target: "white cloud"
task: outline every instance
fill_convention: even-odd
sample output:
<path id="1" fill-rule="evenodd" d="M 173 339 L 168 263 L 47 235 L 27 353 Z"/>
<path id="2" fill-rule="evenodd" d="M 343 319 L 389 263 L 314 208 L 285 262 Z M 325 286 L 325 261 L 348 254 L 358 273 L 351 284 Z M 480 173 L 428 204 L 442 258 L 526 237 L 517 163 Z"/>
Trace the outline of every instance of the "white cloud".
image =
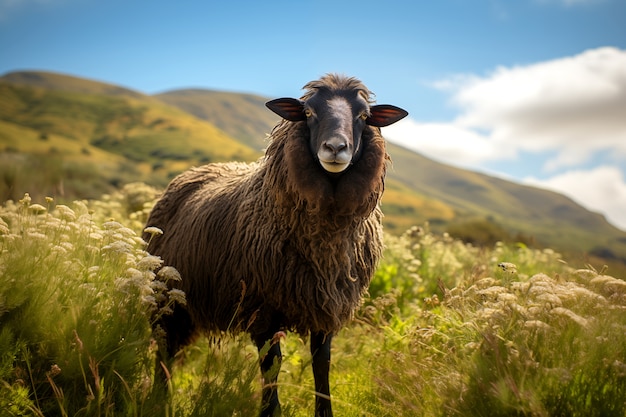
<path id="1" fill-rule="evenodd" d="M 606 171 L 599 168 L 580 175 L 582 165 L 598 164 L 598 158 L 604 158 L 603 163 L 626 169 L 626 51 L 610 47 L 604 47 L 583 52 L 579 55 L 523 66 L 497 68 L 489 76 L 481 77 L 471 74 L 460 74 L 433 83 L 433 87 L 450 93 L 452 104 L 458 107 L 459 115 L 449 123 L 423 123 L 408 119 L 384 129 L 384 135 L 391 140 L 439 161 L 474 169 L 483 169 L 482 165 L 492 161 L 514 160 L 521 154 L 543 159 L 543 173 L 553 177 L 544 183 L 558 187 L 586 207 L 602 211 L 613 222 L 626 229 L 626 220 L 621 212 L 626 213 L 626 187 L 621 173 L 617 175 L 616 167 Z M 576 183 L 575 173 L 580 176 L 590 175 L 587 180 Z M 608 188 L 613 192 L 599 192 Z"/>
<path id="2" fill-rule="evenodd" d="M 421 123 L 409 118 L 392 125 L 383 129 L 383 135 L 391 141 L 444 163 L 470 168 L 477 168 L 483 161 L 505 158 L 512 158 L 514 154 L 513 150 L 496 149 L 488 138 L 474 131 L 458 126 L 453 123 Z"/>
<path id="3" fill-rule="evenodd" d="M 623 120 L 626 113 L 626 51 L 608 47 L 587 51 L 579 55 L 522 67 L 500 68 L 488 77 L 484 78 L 465 76 L 448 82 L 453 90 L 452 101 L 463 111 L 454 123 L 462 128 L 487 130 L 493 142 L 529 152 L 557 151 L 556 159 L 546 164 L 546 170 L 574 166 L 600 150 L 614 149 L 626 155 L 626 125 Z"/>
<path id="4" fill-rule="evenodd" d="M 389 138 L 440 160 L 449 161 L 450 148 L 455 148 L 454 155 L 463 154 L 461 160 L 476 163 L 512 157 L 523 151 L 531 153 L 552 152 L 555 156 L 544 164 L 545 172 L 554 172 L 586 162 L 599 152 L 610 150 L 614 155 L 626 159 L 626 62 L 626 51 L 607 47 L 587 51 L 579 55 L 526 66 L 509 68 L 501 67 L 488 76 L 458 75 L 432 83 L 434 87 L 450 92 L 452 101 L 460 110 L 459 116 L 449 123 L 433 124 L 408 120 L 385 129 Z"/>
<path id="5" fill-rule="evenodd" d="M 554 190 L 570 197 L 575 201 L 591 210 L 603 213 L 611 223 L 626 231 L 626 183 L 622 172 L 618 167 L 604 166 L 589 170 L 575 170 L 564 173 L 542 181 L 532 177 L 525 178 L 524 182 L 530 185 Z"/>

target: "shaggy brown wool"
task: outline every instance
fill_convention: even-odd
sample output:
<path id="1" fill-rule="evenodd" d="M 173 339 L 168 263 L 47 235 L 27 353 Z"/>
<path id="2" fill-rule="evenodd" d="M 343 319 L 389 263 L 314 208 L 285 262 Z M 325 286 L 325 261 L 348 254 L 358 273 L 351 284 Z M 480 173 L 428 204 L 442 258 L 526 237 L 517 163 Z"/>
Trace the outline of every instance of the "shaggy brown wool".
<path id="1" fill-rule="evenodd" d="M 164 234 L 151 240 L 148 251 L 163 258 L 164 264 L 176 267 L 184 280 L 178 286 L 187 293 L 187 313 L 176 312 L 165 324 L 167 332 L 213 332 L 246 330 L 253 334 L 265 333 L 272 323 L 280 323 L 283 329 L 294 330 L 304 335 L 310 332 L 336 332 L 351 318 L 368 286 L 382 252 L 382 214 L 379 207 L 388 156 L 379 128 L 366 126 L 362 136 L 361 157 L 340 176 L 329 176 L 313 157 L 309 149 L 307 123 L 282 121 L 272 132 L 265 156 L 256 163 L 211 164 L 191 169 L 175 178 L 153 210 L 146 225 L 161 228 Z M 169 336 L 185 344 L 188 335 L 181 333 L 181 337 Z M 369 98 L 369 92 L 363 86 L 362 91 Z"/>

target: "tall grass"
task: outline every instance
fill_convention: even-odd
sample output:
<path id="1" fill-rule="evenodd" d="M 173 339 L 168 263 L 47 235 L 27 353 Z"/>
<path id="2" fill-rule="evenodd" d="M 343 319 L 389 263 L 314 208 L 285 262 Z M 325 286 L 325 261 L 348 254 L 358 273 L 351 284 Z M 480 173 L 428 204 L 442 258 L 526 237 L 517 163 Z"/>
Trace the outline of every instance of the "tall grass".
<path id="1" fill-rule="evenodd" d="M 0 365 L 0 409 L 14 415 L 32 413 L 42 415 L 116 415 L 122 411 L 132 415 L 138 414 L 147 396 L 149 386 L 150 356 L 150 309 L 155 307 L 154 269 L 162 263 L 142 250 L 143 242 L 134 231 L 113 219 L 97 224 L 85 202 L 75 202 L 73 206 L 57 205 L 49 198 L 44 205 L 31 203 L 29 195 L 18 202 L 7 202 L 0 211 L 0 343 L 2 354 Z"/>
<path id="2" fill-rule="evenodd" d="M 626 282 L 589 267 L 574 269 L 552 250 L 535 250 L 522 245 L 497 244 L 489 249 L 470 246 L 448 236 L 431 233 L 427 226 L 411 228 L 401 236 L 386 236 L 387 250 L 370 288 L 370 294 L 352 323 L 334 338 L 331 387 L 336 415 L 349 416 L 626 416 Z M 161 261 L 143 251 L 145 243 L 138 237 L 157 192 L 144 184 L 132 184 L 97 201 L 58 205 L 51 199 L 35 203 L 27 196 L 17 202 L 7 201 L 0 209 L 0 415 L 67 416 L 150 416 L 161 402 L 171 416 L 247 416 L 257 414 L 261 387 L 256 350 L 245 335 L 200 340 L 177 356 L 169 399 L 150 397 L 155 345 L 150 330 L 151 318 L 168 312 L 156 307 L 184 301 L 184 295 L 169 291 L 154 280 Z M 293 335 L 281 341 L 284 358 L 278 383 L 285 416 L 308 416 L 313 411 L 314 395 L 307 341 Z"/>

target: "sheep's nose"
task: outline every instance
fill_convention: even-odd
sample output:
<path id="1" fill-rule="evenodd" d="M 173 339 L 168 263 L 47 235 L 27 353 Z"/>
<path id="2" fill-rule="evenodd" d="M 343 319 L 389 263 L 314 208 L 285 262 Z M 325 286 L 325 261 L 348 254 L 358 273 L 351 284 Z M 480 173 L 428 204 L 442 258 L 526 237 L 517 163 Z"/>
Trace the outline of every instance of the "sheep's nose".
<path id="1" fill-rule="evenodd" d="M 323 143 L 323 145 L 326 149 L 330 151 L 335 155 L 336 155 L 345 148 L 347 147 L 347 145 L 345 141 L 339 140 L 335 140 L 337 141 L 328 141 Z"/>

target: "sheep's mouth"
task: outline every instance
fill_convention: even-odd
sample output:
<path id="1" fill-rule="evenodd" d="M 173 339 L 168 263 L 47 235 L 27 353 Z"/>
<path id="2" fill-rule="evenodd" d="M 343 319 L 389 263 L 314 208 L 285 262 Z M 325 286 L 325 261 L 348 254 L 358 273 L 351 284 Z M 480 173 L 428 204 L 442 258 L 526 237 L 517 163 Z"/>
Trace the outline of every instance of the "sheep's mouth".
<path id="1" fill-rule="evenodd" d="M 352 155 L 344 149 L 337 152 L 333 152 L 326 148 L 322 147 L 317 153 L 317 158 L 319 162 L 323 169 L 329 173 L 336 174 L 342 173 L 344 171 L 349 167 L 352 161 Z"/>
<path id="2" fill-rule="evenodd" d="M 342 172 L 346 170 L 350 165 L 350 162 L 326 161 L 320 159 L 319 161 L 323 169 L 330 173 L 337 174 Z"/>

